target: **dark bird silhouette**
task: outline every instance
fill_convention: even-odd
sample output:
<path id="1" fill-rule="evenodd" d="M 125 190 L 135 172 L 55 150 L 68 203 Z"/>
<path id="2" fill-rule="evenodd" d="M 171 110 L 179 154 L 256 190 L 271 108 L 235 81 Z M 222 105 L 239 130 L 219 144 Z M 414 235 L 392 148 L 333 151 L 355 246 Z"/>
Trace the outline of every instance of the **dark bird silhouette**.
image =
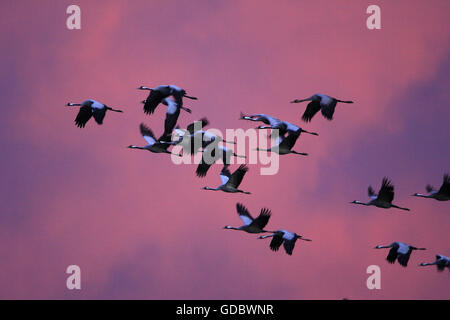
<path id="1" fill-rule="evenodd" d="M 304 238 L 298 234 L 294 233 L 284 230 L 278 230 L 273 233 L 269 235 L 260 236 L 259 239 L 263 239 L 267 238 L 272 237 L 270 244 L 270 249 L 273 251 L 278 251 L 282 244 L 283 244 L 285 250 L 288 255 L 292 255 L 295 244 L 298 239 L 305 241 L 312 241 L 312 240 Z"/>
<path id="2" fill-rule="evenodd" d="M 417 248 L 398 241 L 385 246 L 379 245 L 374 248 L 377 249 L 390 248 L 389 254 L 388 255 L 386 259 L 389 263 L 393 264 L 397 260 L 401 266 L 406 267 L 410 258 L 410 256 L 413 250 L 427 250 L 424 248 Z"/>
<path id="3" fill-rule="evenodd" d="M 280 138 L 277 144 L 268 149 L 260 148 L 256 148 L 257 151 L 261 151 L 274 152 L 279 154 L 280 155 L 290 154 L 294 154 L 306 156 L 309 154 L 305 153 L 302 153 L 292 150 L 296 142 L 299 137 L 301 132 L 301 129 L 296 132 L 292 132 L 290 133 L 285 137 L 280 137 Z"/>
<path id="4" fill-rule="evenodd" d="M 439 255 L 436 255 L 435 261 L 430 263 L 421 263 L 420 266 L 427 266 L 436 265 L 438 271 L 440 272 L 444 271 L 445 268 L 448 268 L 450 271 L 450 258 L 442 255 L 437 254 Z"/>
<path id="5" fill-rule="evenodd" d="M 257 122 L 263 122 L 267 126 L 258 126 L 257 129 L 279 129 L 279 137 L 284 137 L 288 133 L 298 132 L 302 133 L 303 132 L 309 134 L 318 136 L 318 133 L 308 131 L 301 128 L 289 122 L 281 120 L 271 116 L 263 114 L 259 114 L 251 115 L 247 116 L 241 113 L 240 118 L 241 120 L 245 120 Z"/>
<path id="6" fill-rule="evenodd" d="M 223 163 L 225 168 L 229 166 L 231 162 L 231 156 L 242 158 L 247 158 L 244 156 L 238 155 L 232 151 L 232 150 L 218 144 L 218 140 L 207 145 L 203 152 L 202 158 L 196 170 L 196 175 L 201 178 L 206 176 L 208 171 L 212 164 L 213 164 L 221 159 Z"/>
<path id="7" fill-rule="evenodd" d="M 253 218 L 248 210 L 243 204 L 237 203 L 236 208 L 238 214 L 242 221 L 245 224 L 239 227 L 225 226 L 224 229 L 235 230 L 243 231 L 249 233 L 259 233 L 272 232 L 264 230 L 265 226 L 267 225 L 271 215 L 271 210 L 266 208 L 262 208 L 259 215 L 256 219 Z"/>
<path id="8" fill-rule="evenodd" d="M 435 190 L 431 185 L 426 185 L 426 189 L 429 194 L 425 195 L 426 194 L 417 193 L 413 194 L 413 196 L 434 199 L 440 201 L 446 201 L 450 200 L 450 176 L 449 174 L 445 174 L 443 178 L 443 182 L 439 190 Z"/>
<path id="9" fill-rule="evenodd" d="M 174 154 L 166 149 L 171 145 L 163 142 L 170 142 L 170 136 L 163 135 L 158 139 L 156 139 L 151 129 L 146 126 L 145 124 L 141 123 L 140 130 L 141 134 L 148 144 L 142 147 L 131 145 L 127 148 L 145 150 L 155 153 L 161 153 Z M 180 156 L 182 155 L 175 154 L 174 155 Z"/>
<path id="10" fill-rule="evenodd" d="M 81 103 L 67 103 L 66 107 L 67 106 L 80 106 L 78 114 L 75 121 L 76 126 L 80 128 L 84 128 L 86 124 L 90 119 L 93 116 L 98 125 L 102 125 L 107 111 L 119 112 L 121 113 L 124 111 L 114 109 L 94 100 L 89 99 Z"/>
<path id="11" fill-rule="evenodd" d="M 384 177 L 382 181 L 382 185 L 379 191 L 378 196 L 370 185 L 368 188 L 368 194 L 371 200 L 366 203 L 356 200 L 350 203 L 368 206 L 375 206 L 379 208 L 385 208 L 383 209 L 394 208 L 409 211 L 410 209 L 397 206 L 397 205 L 392 204 L 394 197 L 394 187 L 391 183 L 388 178 Z"/>
<path id="12" fill-rule="evenodd" d="M 333 115 L 335 111 L 335 108 L 338 102 L 343 103 L 350 104 L 354 101 L 345 101 L 334 98 L 324 94 L 316 94 L 308 98 L 299 100 L 298 98 L 290 102 L 293 103 L 300 103 L 306 101 L 311 101 L 307 106 L 302 118 L 305 122 L 310 122 L 311 120 L 318 111 L 321 110 L 322 114 L 326 119 L 331 120 L 333 119 Z"/>
<path id="13" fill-rule="evenodd" d="M 205 187 L 202 189 L 206 190 L 219 191 L 223 191 L 229 193 L 239 193 L 250 194 L 250 192 L 243 191 L 238 188 L 242 181 L 249 168 L 245 165 L 241 165 L 232 175 L 226 166 L 223 168 L 220 174 L 220 176 L 222 183 L 219 187 L 215 188 Z"/>
<path id="14" fill-rule="evenodd" d="M 137 90 L 149 90 L 150 93 L 144 104 L 144 112 L 147 114 L 153 114 L 158 105 L 167 97 L 172 96 L 175 100 L 175 101 L 179 108 L 183 109 L 190 112 L 190 109 L 184 108 L 183 105 L 183 97 L 194 100 L 198 100 L 196 97 L 192 97 L 187 95 L 185 90 L 174 85 L 163 85 L 153 88 L 141 86 Z"/>

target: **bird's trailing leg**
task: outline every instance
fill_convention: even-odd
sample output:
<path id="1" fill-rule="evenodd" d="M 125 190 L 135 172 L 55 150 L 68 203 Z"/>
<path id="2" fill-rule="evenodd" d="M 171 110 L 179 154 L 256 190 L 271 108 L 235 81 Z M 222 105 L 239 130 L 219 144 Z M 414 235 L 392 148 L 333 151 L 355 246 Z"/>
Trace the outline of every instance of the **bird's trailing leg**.
<path id="1" fill-rule="evenodd" d="M 406 211 L 410 211 L 410 209 L 408 208 L 400 207 L 396 205 L 393 205 L 392 203 L 391 207 Z"/>
<path id="2" fill-rule="evenodd" d="M 315 132 L 311 132 L 301 129 L 301 133 L 302 132 L 313 135 L 318 136 L 319 134 Z"/>
<path id="3" fill-rule="evenodd" d="M 189 96 L 185 94 L 184 97 L 192 100 L 198 100 L 198 98 L 197 97 Z"/>
<path id="4" fill-rule="evenodd" d="M 290 153 L 304 156 L 308 156 L 308 153 L 301 153 L 293 150 L 292 149 Z"/>

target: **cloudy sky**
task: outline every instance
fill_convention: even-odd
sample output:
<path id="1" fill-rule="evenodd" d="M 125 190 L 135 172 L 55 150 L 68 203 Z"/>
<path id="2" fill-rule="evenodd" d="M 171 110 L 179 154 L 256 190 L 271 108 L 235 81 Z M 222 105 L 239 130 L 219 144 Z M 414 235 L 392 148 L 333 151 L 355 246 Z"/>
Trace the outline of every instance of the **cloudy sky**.
<path id="1" fill-rule="evenodd" d="M 444 0 L 424 1 L 274 1 L 76 1 L 82 11 L 82 30 L 66 29 L 66 8 L 74 1 L 6 1 L 0 2 L 1 78 L 2 116 L 0 120 L 1 175 L 0 186 L 0 298 L 67 299 L 449 299 L 450 274 L 416 266 L 422 261 L 432 261 L 437 253 L 449 256 L 450 203 L 411 197 L 414 192 L 423 192 L 427 182 L 439 188 L 444 173 L 450 171 L 449 89 L 450 53 L 449 33 L 450 3 Z M 194 177 L 195 165 L 173 165 L 168 156 L 125 149 L 127 145 L 143 143 L 137 126 L 143 121 L 159 134 L 163 128 L 164 107 L 151 116 L 144 115 L 140 102 L 146 94 L 135 89 L 140 85 L 178 84 L 200 100 L 187 103 L 193 114 L 182 113 L 179 121 L 182 126 L 206 115 L 215 129 L 250 128 L 253 124 L 237 121 L 240 112 L 270 114 L 320 133 L 320 137 L 301 136 L 295 149 L 309 153 L 309 157 L 282 156 L 277 176 L 260 176 L 259 165 L 252 165 L 241 186 L 253 195 L 238 195 L 202 191 L 201 187 L 219 185 L 220 166 L 213 167 L 205 180 Z M 268 242 L 242 232 L 222 230 L 224 225 L 241 225 L 235 211 L 235 202 L 243 202 L 255 216 L 264 205 L 272 210 L 271 229 L 284 228 L 311 238 L 313 242 L 298 242 L 292 256 L 268 250 Z M 289 104 L 291 99 L 304 98 L 318 91 L 356 103 L 338 106 L 332 123 L 318 115 L 307 125 L 300 119 L 306 104 Z M 73 123 L 77 110 L 63 107 L 69 101 L 82 101 L 89 97 L 126 111 L 122 114 L 110 113 L 101 127 L 90 121 L 85 129 L 77 129 Z M 413 209 L 409 212 L 349 205 L 352 200 L 366 200 L 369 183 L 378 189 L 384 175 L 391 178 L 396 188 L 395 203 Z M 412 253 L 408 268 L 386 263 L 387 250 L 374 250 L 373 246 L 399 240 L 429 250 Z M 81 266 L 82 291 L 67 291 L 65 268 L 73 264 Z M 381 8 L 382 30 L 366 29 L 366 7 L 376 2 Z M 381 266 L 381 290 L 366 289 L 366 268 L 370 265 Z"/>

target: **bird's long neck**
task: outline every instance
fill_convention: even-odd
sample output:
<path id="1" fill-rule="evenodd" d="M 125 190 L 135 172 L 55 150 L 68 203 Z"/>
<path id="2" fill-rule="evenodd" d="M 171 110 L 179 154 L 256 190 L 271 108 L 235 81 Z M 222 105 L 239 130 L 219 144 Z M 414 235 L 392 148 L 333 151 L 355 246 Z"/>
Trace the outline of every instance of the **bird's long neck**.
<path id="1" fill-rule="evenodd" d="M 132 145 L 127 148 L 136 149 L 145 150 L 145 148 L 144 147 L 134 146 L 136 145 Z"/>
<path id="2" fill-rule="evenodd" d="M 238 228 L 230 226 L 226 226 L 225 229 L 232 230 L 240 230 L 240 228 Z"/>
<path id="3" fill-rule="evenodd" d="M 356 204 L 367 206 L 369 206 L 369 203 L 365 203 L 360 201 L 355 201 L 351 203 Z"/>
<path id="4" fill-rule="evenodd" d="M 436 265 L 437 263 L 437 261 L 430 263 L 421 263 L 420 266 L 425 266 Z"/>
<path id="5" fill-rule="evenodd" d="M 215 188 L 205 187 L 204 190 L 217 191 L 219 190 L 219 187 Z"/>
<path id="6" fill-rule="evenodd" d="M 430 198 L 431 196 L 432 195 L 427 195 L 419 193 L 415 193 L 414 195 L 413 193 L 413 196 L 426 198 Z"/>
<path id="7" fill-rule="evenodd" d="M 393 246 L 389 245 L 384 245 L 386 246 L 381 245 L 379 246 L 377 246 L 376 249 L 390 248 Z"/>

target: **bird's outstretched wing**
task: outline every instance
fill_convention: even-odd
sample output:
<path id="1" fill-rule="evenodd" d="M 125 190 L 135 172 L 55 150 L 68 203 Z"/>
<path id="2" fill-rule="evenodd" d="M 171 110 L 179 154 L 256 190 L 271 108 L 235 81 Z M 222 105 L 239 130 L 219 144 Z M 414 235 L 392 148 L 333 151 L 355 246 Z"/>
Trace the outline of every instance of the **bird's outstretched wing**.
<path id="1" fill-rule="evenodd" d="M 278 251 L 284 240 L 283 238 L 283 234 L 281 233 L 276 233 L 273 237 L 270 243 L 270 249 L 273 251 Z"/>
<path id="2" fill-rule="evenodd" d="M 207 118 L 205 117 L 188 125 L 186 129 L 190 134 L 194 134 L 195 132 L 196 131 L 202 130 L 203 128 L 209 124 L 209 122 Z M 199 127 L 199 130 L 195 130 L 196 129 L 198 129 Z M 197 128 L 196 126 L 197 123 Z"/>
<path id="3" fill-rule="evenodd" d="M 92 112 L 94 118 L 97 123 L 97 124 L 102 125 L 106 114 L 106 108 L 101 108 L 103 109 L 94 108 Z"/>
<path id="4" fill-rule="evenodd" d="M 337 100 L 333 99 L 331 101 L 325 104 L 321 104 L 321 112 L 324 117 L 329 120 L 333 120 L 333 116 L 337 102 Z"/>
<path id="5" fill-rule="evenodd" d="M 384 177 L 382 181 L 382 185 L 379 191 L 378 196 L 377 198 L 382 201 L 385 201 L 391 203 L 394 197 L 394 187 L 391 183 L 387 177 Z"/>
<path id="6" fill-rule="evenodd" d="M 320 102 L 318 101 L 311 101 L 307 106 L 306 110 L 305 111 L 302 116 L 302 120 L 303 120 L 306 122 L 310 122 L 311 120 L 314 116 L 321 108 Z"/>
<path id="7" fill-rule="evenodd" d="M 231 175 L 228 183 L 229 183 L 235 187 L 236 189 L 240 185 L 247 171 L 249 170 L 247 166 L 243 164 Z"/>
<path id="8" fill-rule="evenodd" d="M 224 185 L 229 182 L 231 175 L 232 177 L 230 170 L 229 172 L 227 165 L 226 167 L 225 165 L 220 174 L 221 182 L 222 180 L 222 185 Z"/>
<path id="9" fill-rule="evenodd" d="M 153 114 L 158 105 L 160 104 L 165 96 L 158 90 L 151 90 L 149 95 L 145 102 L 144 107 L 144 112 L 147 114 Z"/>
<path id="10" fill-rule="evenodd" d="M 368 196 L 371 197 L 375 195 L 376 195 L 374 190 L 371 185 L 370 187 L 369 185 L 368 190 Z"/>
<path id="11" fill-rule="evenodd" d="M 396 244 L 394 244 L 392 248 L 389 251 L 388 255 L 386 259 L 388 262 L 392 264 L 395 263 L 396 260 L 398 255 L 398 250 L 399 246 Z"/>
<path id="12" fill-rule="evenodd" d="M 271 210 L 270 210 L 266 208 L 262 208 L 259 215 L 256 219 L 253 220 L 252 224 L 255 225 L 261 229 L 263 229 L 267 224 L 270 218 L 271 214 Z"/>
<path id="13" fill-rule="evenodd" d="M 89 106 L 81 106 L 78 113 L 76 118 L 75 121 L 76 126 L 80 128 L 84 128 L 86 124 L 92 116 L 92 108 Z"/>
<path id="14" fill-rule="evenodd" d="M 295 236 L 293 239 L 289 240 L 284 240 L 284 241 L 283 245 L 285 250 L 288 255 L 292 255 L 295 244 L 297 240 L 297 239 Z"/>
<path id="15" fill-rule="evenodd" d="M 236 205 L 236 209 L 239 216 L 245 225 L 249 225 L 253 223 L 254 221 L 253 217 L 250 214 L 248 210 L 245 206 L 240 203 L 237 203 Z"/>
<path id="16" fill-rule="evenodd" d="M 407 267 L 408 262 L 410 257 L 411 252 L 410 250 L 407 254 L 403 254 L 399 253 L 398 256 L 398 260 L 399 264 L 403 266 L 403 267 Z"/>
<path id="17" fill-rule="evenodd" d="M 215 161 L 212 163 L 210 161 L 206 161 L 205 158 L 205 153 L 204 153 L 200 162 L 196 170 L 196 175 L 201 178 L 202 178 L 206 176 L 209 169 L 214 162 L 215 162 L 216 158 L 215 153 L 215 149 L 213 149 L 210 154 L 211 158 Z M 209 152 L 208 150 L 207 153 Z"/>
<path id="18" fill-rule="evenodd" d="M 147 127 L 144 123 L 141 123 L 140 126 L 140 130 L 141 134 L 146 141 L 147 141 L 149 145 L 153 145 L 156 141 L 156 139 L 151 129 Z"/>
<path id="19" fill-rule="evenodd" d="M 449 174 L 445 174 L 443 178 L 443 183 L 439 190 L 439 193 L 441 193 L 445 195 L 450 196 L 450 176 Z"/>
<path id="20" fill-rule="evenodd" d="M 280 144 L 279 145 L 280 148 L 285 148 L 289 150 L 292 149 L 300 135 L 300 133 L 298 132 L 291 132 L 284 138 L 282 138 L 282 140 Z"/>

